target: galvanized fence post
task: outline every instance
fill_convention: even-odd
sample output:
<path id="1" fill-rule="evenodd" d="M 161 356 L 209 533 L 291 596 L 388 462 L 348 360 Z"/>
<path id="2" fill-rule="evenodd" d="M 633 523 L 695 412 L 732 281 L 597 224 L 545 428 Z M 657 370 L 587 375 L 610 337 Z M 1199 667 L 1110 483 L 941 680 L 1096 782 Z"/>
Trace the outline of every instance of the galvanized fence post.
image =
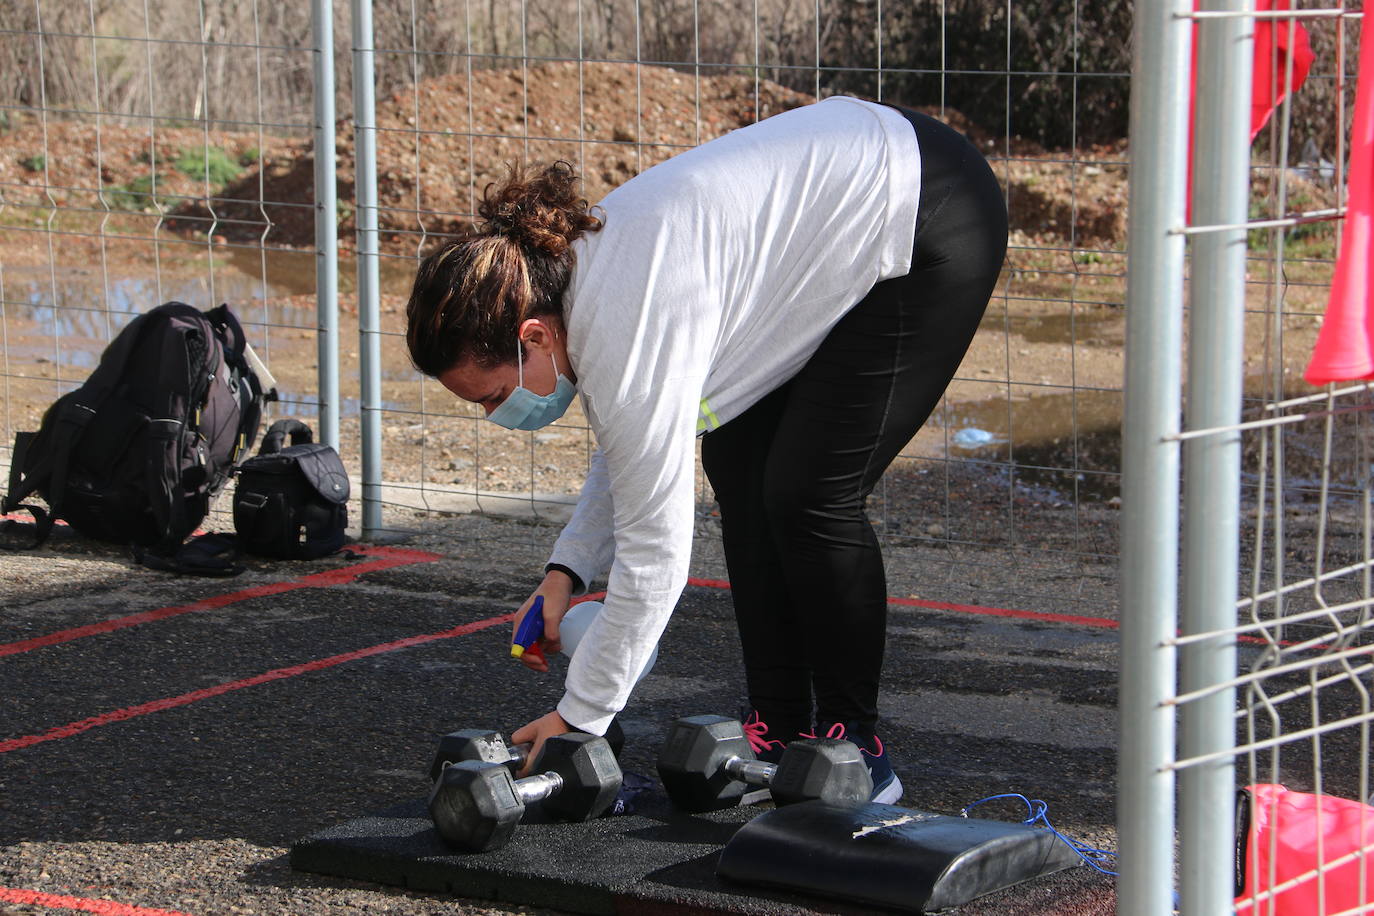
<path id="1" fill-rule="evenodd" d="M 365 539 L 379 532 L 382 526 L 381 509 L 381 406 L 380 298 L 376 161 L 375 70 L 372 12 L 371 0 L 352 0 L 353 76 L 355 143 L 357 248 L 357 284 L 360 368 L 362 511 L 361 534 Z"/>
<path id="2" fill-rule="evenodd" d="M 318 356 L 319 441 L 339 449 L 339 371 L 337 201 L 335 111 L 335 81 L 332 4 L 326 0 L 312 0 L 313 81 L 314 85 L 314 164 L 317 338 Z"/>
<path id="3" fill-rule="evenodd" d="M 1196 130 L 1193 208 L 1194 235 L 1189 315 L 1187 429 L 1216 430 L 1185 441 L 1182 635 L 1216 634 L 1184 645 L 1180 654 L 1180 689 L 1184 695 L 1199 692 L 1180 707 L 1180 910 L 1187 915 L 1229 912 L 1234 896 L 1234 757 L 1223 753 L 1235 747 L 1235 688 L 1215 688 L 1234 677 L 1236 661 L 1235 635 L 1240 519 L 1241 432 L 1237 430 L 1243 393 L 1245 285 L 1250 152 L 1250 91 L 1254 39 L 1253 0 L 1205 0 L 1200 11 L 1235 14 L 1198 22 Z M 1223 752 L 1196 765 L 1188 759 Z"/>
<path id="4" fill-rule="evenodd" d="M 1175 653 L 1167 644 L 1174 636 L 1177 611 L 1179 448 L 1177 440 L 1181 383 L 1184 240 L 1188 94 L 1190 7 L 1188 0 L 1138 0 L 1135 11 L 1130 123 L 1131 155 L 1122 485 L 1120 742 L 1118 827 L 1121 876 L 1118 887 L 1118 913 L 1139 916 L 1165 916 L 1173 911 L 1174 780 L 1171 771 L 1175 733 L 1173 711 L 1164 704 L 1174 691 Z"/>

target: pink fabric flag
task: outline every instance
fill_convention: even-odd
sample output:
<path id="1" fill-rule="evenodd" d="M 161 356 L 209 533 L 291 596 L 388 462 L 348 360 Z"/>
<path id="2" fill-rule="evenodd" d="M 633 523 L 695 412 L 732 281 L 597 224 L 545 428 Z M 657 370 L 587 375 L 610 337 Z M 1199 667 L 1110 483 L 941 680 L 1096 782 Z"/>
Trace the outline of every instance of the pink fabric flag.
<path id="1" fill-rule="evenodd" d="M 1349 163 L 1347 211 L 1327 309 L 1305 377 L 1312 386 L 1334 382 L 1374 378 L 1374 313 L 1370 309 L 1370 266 L 1374 256 L 1374 148 L 1374 15 L 1365 15 L 1362 26 L 1360 55 Z"/>
<path id="2" fill-rule="evenodd" d="M 1287 58 L 1292 57 L 1292 87 L 1295 92 L 1303 85 L 1315 58 L 1307 31 L 1301 22 L 1286 20 L 1256 19 L 1255 28 L 1250 135 L 1252 142 L 1285 97 L 1284 81 L 1287 76 Z M 1285 10 L 1290 8 L 1289 0 L 1256 0 L 1256 11 Z M 1290 31 L 1293 43 L 1290 48 Z"/>
<path id="3" fill-rule="evenodd" d="M 1288 59 L 1292 59 L 1291 89 L 1295 92 L 1303 85 L 1315 58 L 1306 28 L 1299 22 L 1261 18 L 1255 21 L 1251 101 L 1250 138 L 1252 142 L 1287 95 Z M 1194 22 L 1192 33 L 1192 78 L 1190 93 L 1187 218 L 1191 223 L 1193 151 L 1193 124 L 1195 120 L 1197 67 L 1197 23 Z M 1255 11 L 1290 10 L 1290 0 L 1256 0 Z M 1202 0 L 1194 0 L 1195 11 Z"/>

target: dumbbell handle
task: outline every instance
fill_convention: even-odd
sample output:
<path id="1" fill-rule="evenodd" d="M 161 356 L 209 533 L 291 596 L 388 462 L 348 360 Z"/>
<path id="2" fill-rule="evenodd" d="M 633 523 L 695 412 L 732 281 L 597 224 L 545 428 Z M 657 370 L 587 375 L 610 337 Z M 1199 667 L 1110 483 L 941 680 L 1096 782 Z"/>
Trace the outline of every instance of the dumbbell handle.
<path id="1" fill-rule="evenodd" d="M 723 768 L 724 772 L 732 778 L 753 786 L 766 787 L 771 785 L 777 770 L 777 764 L 735 756 L 726 759 Z"/>
<path id="2" fill-rule="evenodd" d="M 525 766 L 529 759 L 532 746 L 531 741 L 519 744 L 507 745 L 507 749 L 510 756 L 508 764 L 516 773 Z M 624 735 L 617 721 L 613 720 L 605 736 L 610 743 L 614 752 L 619 756 L 620 749 L 624 742 Z"/>
<path id="3" fill-rule="evenodd" d="M 516 745 L 508 745 L 507 748 L 510 755 L 509 764 L 516 773 L 525 766 L 529 759 L 530 752 L 533 744 L 528 742 Z"/>
<path id="4" fill-rule="evenodd" d="M 541 774 L 537 774 L 514 781 L 516 793 L 522 804 L 527 806 L 531 804 L 548 798 L 557 793 L 563 788 L 564 782 L 561 776 L 554 771 Z"/>

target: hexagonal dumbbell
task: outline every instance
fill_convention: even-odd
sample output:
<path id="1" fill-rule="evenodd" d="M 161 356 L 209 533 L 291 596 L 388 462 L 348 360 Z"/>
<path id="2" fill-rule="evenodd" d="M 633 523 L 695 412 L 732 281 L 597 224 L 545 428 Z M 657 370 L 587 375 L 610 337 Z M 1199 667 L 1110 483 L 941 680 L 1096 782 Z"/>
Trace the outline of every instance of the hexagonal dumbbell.
<path id="1" fill-rule="evenodd" d="M 780 805 L 812 799 L 846 803 L 868 802 L 872 793 L 872 778 L 857 746 L 851 742 L 832 738 L 800 739 L 789 743 L 777 765 L 757 760 L 739 721 L 722 716 L 706 715 L 680 718 L 673 724 L 659 754 L 657 766 L 660 779 L 673 804 L 693 813 L 735 806 L 749 786 L 768 787 L 775 802 Z"/>
<path id="2" fill-rule="evenodd" d="M 530 744 L 510 745 L 500 732 L 483 729 L 462 729 L 442 736 L 438 742 L 429 772 L 430 783 L 437 780 L 446 764 L 469 760 L 505 764 L 515 774 L 524 767 L 530 748 Z M 614 718 L 605 735 L 614 755 L 619 758 L 624 742 L 624 732 Z"/>
<path id="3" fill-rule="evenodd" d="M 605 738 L 582 733 L 569 733 L 548 739 L 534 765 L 535 775 L 516 780 L 506 762 L 466 760 L 444 765 L 430 795 L 429 812 L 438 833 L 451 847 L 468 853 L 497 849 L 509 841 L 529 804 L 542 801 L 544 812 L 559 820 L 586 821 L 603 814 L 613 803 L 621 787 L 622 772 Z"/>

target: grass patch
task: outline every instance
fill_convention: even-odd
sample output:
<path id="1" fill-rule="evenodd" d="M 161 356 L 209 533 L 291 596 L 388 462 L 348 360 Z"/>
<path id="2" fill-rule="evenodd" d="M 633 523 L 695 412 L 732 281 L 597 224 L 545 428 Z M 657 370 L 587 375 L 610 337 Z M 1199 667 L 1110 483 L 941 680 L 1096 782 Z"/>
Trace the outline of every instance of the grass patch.
<path id="1" fill-rule="evenodd" d="M 1288 244 L 1285 251 L 1286 257 L 1320 261 L 1333 261 L 1337 258 L 1336 232 L 1333 223 L 1311 223 L 1296 227 L 1290 232 Z"/>
<path id="2" fill-rule="evenodd" d="M 148 174 L 134 178 L 126 184 L 112 187 L 106 193 L 106 199 L 111 209 L 135 212 L 145 212 L 157 207 L 157 201 L 153 194 L 154 175 Z"/>
<path id="3" fill-rule="evenodd" d="M 242 171 L 242 166 L 225 151 L 218 147 L 198 147 L 182 149 L 175 162 L 176 169 L 188 177 L 198 181 L 203 181 L 215 187 L 221 187 L 238 178 Z"/>

